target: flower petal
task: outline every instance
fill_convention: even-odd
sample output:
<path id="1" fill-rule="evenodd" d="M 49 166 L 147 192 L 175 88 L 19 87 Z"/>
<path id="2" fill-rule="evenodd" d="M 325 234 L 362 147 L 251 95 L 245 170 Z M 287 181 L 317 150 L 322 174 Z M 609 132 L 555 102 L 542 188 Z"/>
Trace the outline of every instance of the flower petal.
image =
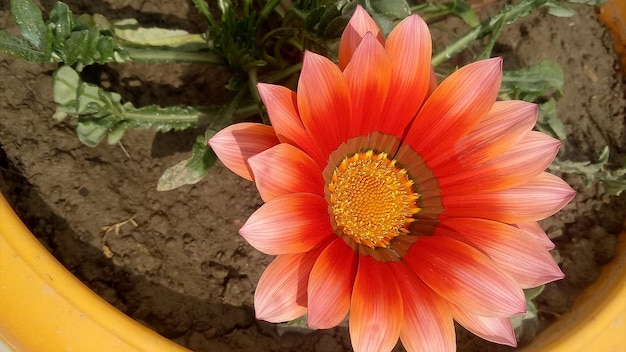
<path id="1" fill-rule="evenodd" d="M 384 44 L 384 40 L 383 35 L 376 23 L 361 5 L 357 5 L 357 6 L 341 37 L 339 47 L 339 66 L 341 70 L 344 70 L 348 64 L 350 62 L 354 52 L 361 42 L 366 33 L 370 32 L 381 44 Z"/>
<path id="2" fill-rule="evenodd" d="M 429 97 L 418 114 L 406 137 L 406 142 L 427 161 L 437 155 L 453 147 L 459 140 L 470 132 L 487 114 L 495 102 L 500 87 L 502 71 L 501 67 L 502 63 L 500 57 L 471 63 L 461 68 L 445 79 Z"/>
<path id="3" fill-rule="evenodd" d="M 388 92 L 391 76 L 391 63 L 384 48 L 369 31 L 364 37 L 354 53 L 350 62 L 344 71 L 352 97 L 352 113 L 350 127 L 354 132 L 349 136 L 364 135 L 377 129 L 381 124 L 380 113 Z"/>
<path id="4" fill-rule="evenodd" d="M 239 231 L 240 235 L 254 247 L 258 250 L 266 254 L 272 255 L 303 252 L 310 250 L 332 234 L 333 230 L 330 223 L 326 200 L 321 196 L 309 193 L 291 193 L 273 199 L 262 206 L 254 212 Z"/>
<path id="5" fill-rule="evenodd" d="M 517 346 L 516 338 L 511 323 L 510 319 L 506 318 L 487 317 L 474 314 L 450 303 L 450 307 L 455 320 L 466 329 L 476 335 L 488 341 L 515 347 Z"/>
<path id="6" fill-rule="evenodd" d="M 545 232 L 541 226 L 538 222 L 529 222 L 525 223 L 518 223 L 514 225 L 524 231 L 536 241 L 542 244 L 543 247 L 548 250 L 554 249 L 555 245 L 554 244 Z"/>
<path id="7" fill-rule="evenodd" d="M 449 195 L 442 197 L 445 209 L 440 217 L 472 217 L 488 219 L 514 224 L 542 220 L 552 215 L 564 207 L 575 195 L 575 191 L 566 183 L 555 175 L 544 172 L 524 183 L 515 187 L 495 192 L 457 195 Z"/>
<path id="8" fill-rule="evenodd" d="M 351 112 L 351 102 L 350 93 L 347 82 L 343 74 L 335 64 L 323 56 L 307 51 L 304 55 L 303 67 L 298 84 L 297 99 L 298 108 L 303 124 L 308 132 L 318 143 L 322 152 L 329 154 L 347 139 Z"/>
<path id="9" fill-rule="evenodd" d="M 248 158 L 261 152 L 279 143 L 272 127 L 255 123 L 239 123 L 227 127 L 221 130 L 207 141 L 217 156 L 228 169 L 240 176 L 249 180 L 253 180 L 252 174 L 247 163 Z"/>
<path id="10" fill-rule="evenodd" d="M 327 162 L 327 155 L 322 153 L 316 143 L 307 132 L 303 125 L 297 110 L 296 93 L 285 87 L 271 84 L 259 83 L 257 86 L 260 95 L 267 109 L 270 121 L 278 138 L 281 142 L 291 144 L 306 152 L 323 168 Z"/>
<path id="11" fill-rule="evenodd" d="M 389 264 L 398 283 L 401 292 L 404 310 L 404 319 L 400 335 L 403 346 L 408 351 L 456 351 L 456 345 L 454 324 L 448 304 L 425 284 L 403 262 L 393 262 Z"/>
<path id="12" fill-rule="evenodd" d="M 307 325 L 313 329 L 326 329 L 336 326 L 344 320 L 350 308 L 350 301 L 354 282 L 357 270 L 357 254 L 354 249 L 348 246 L 343 239 L 337 238 L 325 248 L 317 259 L 309 277 Z"/>
<path id="13" fill-rule="evenodd" d="M 248 162 L 254 176 L 255 183 L 263 200 L 267 202 L 274 198 L 285 194 L 302 192 L 311 193 L 324 196 L 324 183 L 319 166 L 309 156 L 299 149 L 289 144 L 281 143 L 269 149 L 250 158 Z"/>
<path id="14" fill-rule="evenodd" d="M 411 15 L 399 23 L 390 33 L 385 43 L 385 48 L 392 62 L 392 79 L 382 116 L 379 132 L 394 135 L 398 138 L 403 138 L 404 133 L 421 106 L 433 83 L 431 73 L 432 68 L 431 64 L 432 44 L 429 30 L 427 25 L 423 19 L 417 15 Z"/>
<path id="15" fill-rule="evenodd" d="M 495 221 L 472 218 L 454 218 L 441 220 L 440 225 L 452 229 L 458 233 L 472 245 L 486 254 L 504 271 L 516 280 L 522 288 L 533 288 L 563 278 L 564 275 L 552 257 L 542 245 L 524 231 L 514 226 Z"/>
<path id="16" fill-rule="evenodd" d="M 303 315 L 307 310 L 307 288 L 310 272 L 318 256 L 325 246 L 321 245 L 310 251 L 305 253 L 288 254 L 280 255 L 270 263 L 261 276 L 256 289 L 254 299 L 255 310 L 257 319 L 275 323 L 293 320 Z"/>
<path id="17" fill-rule="evenodd" d="M 358 352 L 369 352 L 390 351 L 397 343 L 403 319 L 403 308 L 401 294 L 395 279 L 385 264 L 376 260 L 369 256 L 359 255 L 359 265 L 352 295 L 349 325 L 350 334 L 353 348 Z"/>
<path id="18" fill-rule="evenodd" d="M 470 133 L 460 140 L 454 147 L 439 154 L 430 159 L 429 164 L 433 169 L 437 169 L 443 174 L 452 172 L 460 168 L 468 168 L 488 161 L 510 149 L 517 144 L 535 126 L 537 115 L 538 105 L 522 101 L 511 100 L 507 101 L 496 101 L 487 115 Z"/>
<path id="19" fill-rule="evenodd" d="M 517 186 L 529 179 L 536 176 L 546 169 L 554 159 L 561 144 L 560 141 L 540 132 L 531 131 L 521 142 L 503 154 L 481 165 L 474 165 L 460 170 L 453 174 L 447 174 L 437 169 L 436 173 L 441 175 L 438 179 L 442 194 L 455 194 L 488 192 Z"/>
<path id="20" fill-rule="evenodd" d="M 479 315 L 505 317 L 525 312 L 526 308 L 524 293 L 511 278 L 500 271 L 489 258 L 467 244 L 439 235 L 435 231 L 435 235 L 420 237 L 404 258 L 409 266 L 428 286 L 445 299 Z"/>

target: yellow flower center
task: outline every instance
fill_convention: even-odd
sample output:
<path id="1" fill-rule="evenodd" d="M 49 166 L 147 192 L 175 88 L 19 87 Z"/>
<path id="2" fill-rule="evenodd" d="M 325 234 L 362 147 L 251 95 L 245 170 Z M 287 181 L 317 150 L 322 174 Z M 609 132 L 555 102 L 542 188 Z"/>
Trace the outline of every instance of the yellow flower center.
<path id="1" fill-rule="evenodd" d="M 357 243 L 373 248 L 378 247 L 386 248 L 394 238 L 402 234 L 408 233 L 407 227 L 414 219 L 414 215 L 420 210 L 417 205 L 418 194 L 413 191 L 413 181 L 408 178 L 406 170 L 396 167 L 396 161 L 388 158 L 386 153 L 375 153 L 371 150 L 364 153 L 359 153 L 346 157 L 336 168 L 328 185 L 332 212 L 336 223 L 341 231 Z"/>

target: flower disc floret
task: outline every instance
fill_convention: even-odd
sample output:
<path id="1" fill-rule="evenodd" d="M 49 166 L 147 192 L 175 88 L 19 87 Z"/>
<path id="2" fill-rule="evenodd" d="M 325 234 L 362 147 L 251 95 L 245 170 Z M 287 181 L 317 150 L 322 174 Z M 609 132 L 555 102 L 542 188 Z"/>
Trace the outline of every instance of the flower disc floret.
<path id="1" fill-rule="evenodd" d="M 413 216 L 420 210 L 416 203 L 419 195 L 413 191 L 413 181 L 408 178 L 406 170 L 396 167 L 396 161 L 388 158 L 386 153 L 375 153 L 371 150 L 364 153 L 358 153 L 345 157 L 333 172 L 331 180 L 328 185 L 332 215 L 339 230 L 355 242 L 372 248 L 379 247 L 387 248 L 393 238 L 408 233 L 407 226 L 414 221 Z"/>

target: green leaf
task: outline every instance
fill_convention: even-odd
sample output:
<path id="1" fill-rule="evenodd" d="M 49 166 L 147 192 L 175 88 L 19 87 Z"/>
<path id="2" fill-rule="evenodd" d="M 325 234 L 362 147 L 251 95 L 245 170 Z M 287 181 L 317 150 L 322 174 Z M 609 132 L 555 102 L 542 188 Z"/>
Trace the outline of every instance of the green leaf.
<path id="1" fill-rule="evenodd" d="M 53 80 L 53 97 L 56 104 L 63 106 L 68 106 L 76 101 L 77 97 L 77 93 L 80 83 L 80 78 L 77 72 L 69 66 L 62 66 L 54 73 Z"/>
<path id="2" fill-rule="evenodd" d="M 380 14 L 393 19 L 403 19 L 411 14 L 411 10 L 406 0 L 366 0 L 367 7 L 371 9 L 375 13 Z"/>
<path id="3" fill-rule="evenodd" d="M 149 28 L 141 27 L 136 19 L 126 19 L 113 22 L 113 31 L 117 39 L 121 40 L 124 45 L 143 47 L 147 46 L 162 47 L 183 48 L 187 51 L 194 51 L 208 48 L 206 41 L 198 34 L 191 34 L 185 30 L 154 27 Z"/>
<path id="4" fill-rule="evenodd" d="M 477 15 L 470 5 L 463 1 L 454 1 L 453 3 L 454 5 L 451 10 L 452 14 L 460 18 L 467 24 L 472 27 L 478 26 L 480 22 Z"/>
<path id="5" fill-rule="evenodd" d="M 305 314 L 300 317 L 287 322 L 277 324 L 277 333 L 280 335 L 290 332 L 304 333 L 305 334 L 313 332 L 313 330 L 307 326 L 307 315 Z"/>
<path id="6" fill-rule="evenodd" d="M 50 58 L 49 56 L 42 52 L 34 49 L 32 47 L 28 42 L 21 38 L 16 37 L 4 31 L 0 30 L 0 52 L 10 54 L 18 57 L 27 61 L 36 62 L 48 62 Z"/>
<path id="7" fill-rule="evenodd" d="M 14 19 L 18 26 L 23 37 L 35 48 L 47 55 L 51 52 L 52 44 L 52 32 L 45 23 L 43 19 L 41 10 L 38 7 L 32 0 L 11 0 L 11 11 Z"/>
<path id="8" fill-rule="evenodd" d="M 561 120 L 557 116 L 556 102 L 554 98 L 550 98 L 549 100 L 539 105 L 539 110 L 537 122 L 537 127 L 540 131 L 550 135 L 560 140 L 565 140 L 567 136 L 566 133 L 565 127 Z"/>
<path id="9" fill-rule="evenodd" d="M 609 195 L 619 195 L 626 190 L 626 163 L 620 168 L 616 170 L 604 170 L 609 158 L 609 148 L 607 145 L 603 150 L 597 161 L 593 163 L 590 161 L 576 162 L 568 160 L 563 160 L 555 159 L 550 166 L 551 170 L 567 173 L 580 175 L 587 186 L 601 182 L 603 183 L 606 191 Z"/>
<path id="10" fill-rule="evenodd" d="M 517 340 L 519 341 L 520 337 L 524 335 L 524 331 L 528 330 L 535 331 L 538 325 L 537 314 L 537 309 L 533 301 L 543 290 L 545 286 L 543 285 L 534 288 L 524 290 L 526 300 L 526 304 L 527 310 L 525 314 L 518 315 L 510 318 Z"/>
<path id="11" fill-rule="evenodd" d="M 105 137 L 109 129 L 111 124 L 104 120 L 96 121 L 98 120 L 79 120 L 76 129 L 77 135 L 80 141 L 84 144 L 90 147 L 94 147 L 98 145 Z"/>
<path id="12" fill-rule="evenodd" d="M 597 162 L 593 163 L 590 161 L 576 162 L 568 160 L 562 161 L 557 159 L 550 165 L 550 169 L 566 173 L 571 173 L 581 175 L 586 184 L 589 185 L 593 183 L 600 171 L 608 161 L 609 155 L 609 148 L 606 146 L 599 157 Z"/>
<path id="13" fill-rule="evenodd" d="M 600 6 L 607 2 L 605 1 L 607 0 L 566 0 L 567 2 L 577 4 L 583 4 L 593 6 Z"/>
<path id="14" fill-rule="evenodd" d="M 54 32 L 55 44 L 60 44 L 61 46 L 69 36 L 72 30 L 74 20 L 73 15 L 71 11 L 67 5 L 61 2 L 57 2 L 49 14 L 50 22 L 54 28 Z"/>
<path id="15" fill-rule="evenodd" d="M 622 168 L 616 172 L 616 176 L 610 179 L 603 179 L 602 181 L 608 194 L 618 196 L 624 191 L 626 191 L 626 168 Z"/>
<path id="16" fill-rule="evenodd" d="M 502 24 L 508 25 L 528 15 L 534 10 L 543 6 L 547 3 L 554 0 L 521 0 L 513 5 L 504 7 L 499 13 L 483 21 L 478 25 L 474 27 L 464 34 L 459 37 L 452 43 L 447 46 L 442 50 L 434 54 L 431 60 L 432 66 L 437 66 L 451 57 L 473 45 L 476 41 L 492 33 L 495 27 Z"/>
<path id="17" fill-rule="evenodd" d="M 500 94 L 508 96 L 511 99 L 520 99 L 531 102 L 535 101 L 540 97 L 553 94 L 562 95 L 563 79 L 563 72 L 561 68 L 557 63 L 550 61 L 544 61 L 539 64 L 518 70 L 504 71 L 501 85 Z"/>
<path id="18" fill-rule="evenodd" d="M 175 189 L 184 185 L 193 184 L 197 183 L 207 174 L 209 169 L 216 161 L 217 157 L 213 150 L 209 147 L 207 142 L 208 138 L 207 135 L 198 137 L 192 151 L 192 156 L 167 169 L 159 179 L 157 186 L 157 191 L 166 191 Z"/>
<path id="19" fill-rule="evenodd" d="M 89 83 L 83 82 L 77 72 L 69 66 L 63 66 L 53 75 L 53 92 L 54 100 L 58 104 L 55 116 L 62 117 L 77 116 L 77 133 L 80 141 L 89 146 L 95 146 L 103 140 L 110 132 L 109 143 L 117 143 L 126 129 L 152 129 L 159 131 L 179 130 L 212 123 L 222 117 L 223 107 L 171 107 L 163 108 L 152 105 L 139 108 L 135 108 L 130 102 L 123 103 L 120 95 L 113 92 L 108 92 L 97 86 Z"/>
<path id="20" fill-rule="evenodd" d="M 213 23 L 214 21 L 213 17 L 210 12 L 208 4 L 205 0 L 192 0 L 193 3 L 196 8 L 200 14 L 204 16 L 208 21 L 209 23 Z"/>
<path id="21" fill-rule="evenodd" d="M 560 3 L 548 3 L 544 6 L 547 8 L 548 14 L 549 14 L 556 17 L 565 18 L 571 17 L 577 14 L 576 13 L 573 9 L 572 9 Z"/>

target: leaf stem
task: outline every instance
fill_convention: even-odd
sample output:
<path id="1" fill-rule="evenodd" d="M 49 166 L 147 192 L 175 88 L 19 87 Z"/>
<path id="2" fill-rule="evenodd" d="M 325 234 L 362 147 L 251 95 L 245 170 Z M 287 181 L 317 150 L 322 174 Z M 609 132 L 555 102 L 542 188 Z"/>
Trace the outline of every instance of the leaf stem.
<path id="1" fill-rule="evenodd" d="M 476 40 L 481 38 L 490 33 L 500 24 L 510 24 L 518 19 L 526 16 L 533 10 L 546 4 L 552 0 L 523 0 L 512 6 L 507 6 L 494 16 L 482 22 L 477 26 L 473 28 L 439 52 L 433 55 L 432 60 L 432 65 L 436 66 L 468 47 Z"/>
<path id="2" fill-rule="evenodd" d="M 219 57 L 211 53 L 205 52 L 190 52 L 167 50 L 152 49 L 124 48 L 124 52 L 129 56 L 132 61 L 147 63 L 201 63 L 217 65 L 225 65 L 224 61 Z"/>

